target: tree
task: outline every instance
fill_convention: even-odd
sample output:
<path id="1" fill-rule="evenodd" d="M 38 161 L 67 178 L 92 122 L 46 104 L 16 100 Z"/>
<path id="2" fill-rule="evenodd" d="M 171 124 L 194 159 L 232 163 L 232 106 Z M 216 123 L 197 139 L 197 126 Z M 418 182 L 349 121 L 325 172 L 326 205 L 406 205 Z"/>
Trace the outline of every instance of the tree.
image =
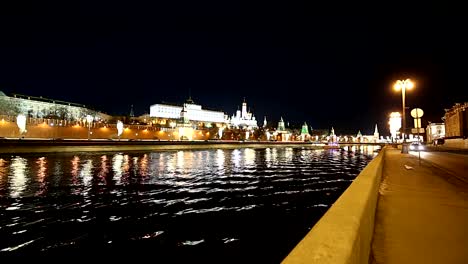
<path id="1" fill-rule="evenodd" d="M 5 96 L 0 96 L 0 115 L 15 116 L 19 114 L 20 112 L 19 107 L 14 103 L 12 98 Z"/>

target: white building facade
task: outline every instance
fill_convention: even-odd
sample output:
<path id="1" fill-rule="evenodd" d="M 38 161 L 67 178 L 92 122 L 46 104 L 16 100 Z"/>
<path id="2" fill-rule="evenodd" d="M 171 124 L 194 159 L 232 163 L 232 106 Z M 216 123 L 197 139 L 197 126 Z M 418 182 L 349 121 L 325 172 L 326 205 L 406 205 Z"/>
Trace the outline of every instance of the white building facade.
<path id="1" fill-rule="evenodd" d="M 429 123 L 426 129 L 427 141 L 428 143 L 432 143 L 434 140 L 445 137 L 445 124 L 443 123 Z"/>
<path id="2" fill-rule="evenodd" d="M 254 129 L 258 128 L 258 126 L 257 121 L 255 117 L 251 112 L 247 110 L 247 104 L 244 98 L 244 102 L 242 104 L 242 110 L 237 110 L 235 115 L 232 115 L 232 116 L 229 121 L 229 124 L 237 128 L 241 128 Z"/>
<path id="3" fill-rule="evenodd" d="M 37 118 L 54 118 L 73 121 L 81 120 L 88 115 L 92 115 L 95 120 L 108 120 L 112 117 L 108 115 L 94 110 L 89 109 L 84 105 L 39 97 L 14 94 L 12 96 L 8 96 L 0 91 L 0 115 L 10 115 L 23 114 L 28 117 Z"/>
<path id="4" fill-rule="evenodd" d="M 166 104 L 155 104 L 150 106 L 150 116 L 151 118 L 175 120 L 180 118 L 181 110 L 182 112 L 184 105 L 186 112 L 186 118 L 191 121 L 195 121 L 209 123 L 226 123 L 228 122 L 224 113 L 225 112 L 219 111 L 208 110 L 202 109 L 201 105 L 196 104 L 190 99 L 181 106 Z"/>

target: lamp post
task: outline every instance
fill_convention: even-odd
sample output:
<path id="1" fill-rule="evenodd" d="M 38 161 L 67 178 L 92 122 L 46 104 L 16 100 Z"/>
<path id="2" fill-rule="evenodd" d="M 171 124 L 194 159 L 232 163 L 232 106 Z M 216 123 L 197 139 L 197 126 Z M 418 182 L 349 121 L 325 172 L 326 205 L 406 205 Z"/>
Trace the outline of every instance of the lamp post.
<path id="1" fill-rule="evenodd" d="M 91 131 L 90 133 L 91 121 L 92 123 L 94 118 L 92 117 L 94 116 L 88 115 L 87 114 L 86 119 L 88 127 L 88 140 L 90 140 L 90 135 Z"/>
<path id="2" fill-rule="evenodd" d="M 403 126 L 402 133 L 403 139 L 402 148 L 402 152 L 400 153 L 408 153 L 408 147 L 406 144 L 406 125 L 405 104 L 405 97 L 406 89 L 412 89 L 414 86 L 413 82 L 409 79 L 405 79 L 407 80 L 397 80 L 395 84 L 394 83 L 394 88 L 397 92 L 401 90 L 402 94 L 402 119 L 403 123 L 402 128 Z"/>

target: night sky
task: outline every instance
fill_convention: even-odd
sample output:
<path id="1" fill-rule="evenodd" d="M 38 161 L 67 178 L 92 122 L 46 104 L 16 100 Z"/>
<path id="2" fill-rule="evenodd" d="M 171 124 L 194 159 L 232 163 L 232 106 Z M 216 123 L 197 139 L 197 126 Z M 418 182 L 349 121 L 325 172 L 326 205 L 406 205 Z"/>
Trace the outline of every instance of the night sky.
<path id="1" fill-rule="evenodd" d="M 38 1 L 34 5 L 9 6 L 0 8 L 0 91 L 39 96 L 85 104 L 111 114 L 127 114 L 132 103 L 137 115 L 148 112 L 151 104 L 163 102 L 183 102 L 188 96 L 190 90 L 193 99 L 204 106 L 222 110 L 232 115 L 245 97 L 257 119 L 277 122 L 281 115 L 286 121 L 301 123 L 305 121 L 314 128 L 328 129 L 334 126 L 336 133 L 373 133 L 374 124 L 378 123 L 382 134 L 388 134 L 387 117 L 391 111 L 401 111 L 401 93 L 392 91 L 392 83 L 398 79 L 410 78 L 416 82 L 416 88 L 407 94 L 407 105 L 410 109 L 418 107 L 426 111 L 422 121 L 440 122 L 445 108 L 449 108 L 456 102 L 468 101 L 468 44 L 466 40 L 467 15 L 451 13 L 438 7 L 396 8 L 392 11 L 384 7 L 370 11 L 357 7 L 305 5 L 267 2 L 263 4 L 243 4 L 232 1 L 199 2 L 155 1 L 150 6 L 132 1 L 114 1 L 84 4 L 70 1 L 50 3 Z"/>

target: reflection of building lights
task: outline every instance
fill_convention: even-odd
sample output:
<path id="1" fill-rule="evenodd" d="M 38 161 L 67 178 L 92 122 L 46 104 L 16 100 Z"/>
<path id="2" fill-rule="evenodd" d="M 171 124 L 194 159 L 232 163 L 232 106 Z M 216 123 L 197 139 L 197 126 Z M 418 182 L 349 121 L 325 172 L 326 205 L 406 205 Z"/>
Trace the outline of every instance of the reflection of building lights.
<path id="1" fill-rule="evenodd" d="M 116 184 L 120 184 L 123 171 L 122 170 L 122 166 L 124 158 L 122 154 L 116 154 L 112 159 L 112 169 L 114 173 L 113 179 L 115 180 Z"/>
<path id="2" fill-rule="evenodd" d="M 19 157 L 15 157 L 17 158 L 12 159 L 11 167 L 12 171 L 12 176 L 10 182 L 10 189 L 11 191 L 10 196 L 13 198 L 20 196 L 26 187 L 27 180 L 26 175 L 27 163 L 26 159 Z"/>
<path id="3" fill-rule="evenodd" d="M 256 154 L 254 149 L 246 148 L 248 149 L 244 149 L 244 161 L 245 165 L 250 166 L 255 164 L 255 162 Z"/>
<path id="4" fill-rule="evenodd" d="M 232 163 L 233 163 L 235 167 L 239 167 L 240 165 L 240 161 L 241 159 L 240 154 L 240 150 L 236 149 L 232 152 L 232 158 L 231 156 Z"/>
<path id="5" fill-rule="evenodd" d="M 225 158 L 224 151 L 220 149 L 218 149 L 216 153 L 216 163 L 218 167 L 218 169 L 222 170 L 223 168 L 224 170 L 224 164 Z"/>
<path id="6" fill-rule="evenodd" d="M 83 181 L 83 185 L 88 186 L 90 186 L 93 177 L 92 168 L 93 168 L 92 161 L 93 160 L 89 159 L 83 165 L 81 170 L 80 175 Z"/>

